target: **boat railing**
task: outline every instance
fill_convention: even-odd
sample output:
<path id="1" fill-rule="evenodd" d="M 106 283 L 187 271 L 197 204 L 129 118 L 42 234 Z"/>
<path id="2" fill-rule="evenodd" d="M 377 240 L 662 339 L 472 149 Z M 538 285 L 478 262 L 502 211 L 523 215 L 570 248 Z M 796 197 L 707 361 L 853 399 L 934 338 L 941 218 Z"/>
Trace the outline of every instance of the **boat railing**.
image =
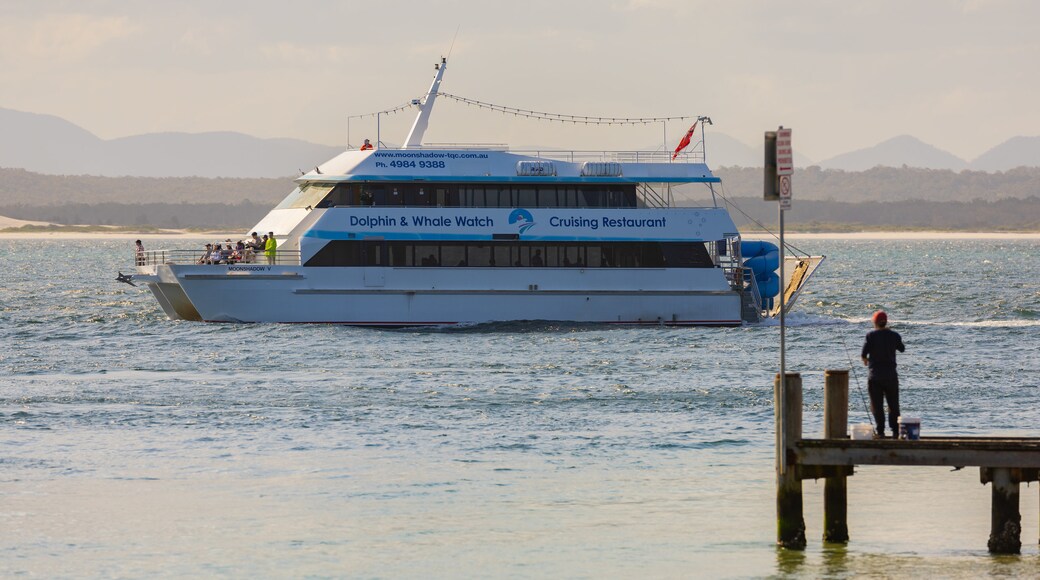
<path id="1" fill-rule="evenodd" d="M 742 272 L 742 276 L 747 288 L 749 289 L 756 309 L 760 312 L 764 309 L 761 297 L 760 292 L 757 286 L 757 281 L 752 270 L 749 268 L 743 268 L 739 268 Z"/>
<path id="2" fill-rule="evenodd" d="M 578 151 L 556 150 L 511 150 L 509 152 L 534 157 L 558 160 L 574 163 L 588 161 L 630 163 L 704 163 L 704 151 L 697 150 L 678 154 L 673 161 L 673 151 Z"/>
<path id="3" fill-rule="evenodd" d="M 268 265 L 289 265 L 296 266 L 300 265 L 301 255 L 300 250 L 276 250 L 273 260 L 262 252 L 244 253 L 237 257 L 233 256 L 229 259 L 216 259 L 208 258 L 206 250 L 190 249 L 163 249 L 159 250 L 149 250 L 135 254 L 135 262 L 137 266 L 151 266 L 165 264 L 227 265 L 245 264 Z"/>
<path id="4" fill-rule="evenodd" d="M 637 194 L 639 194 L 647 207 L 654 208 L 666 208 L 671 206 L 670 201 L 660 194 L 648 183 L 641 183 L 637 189 Z"/>

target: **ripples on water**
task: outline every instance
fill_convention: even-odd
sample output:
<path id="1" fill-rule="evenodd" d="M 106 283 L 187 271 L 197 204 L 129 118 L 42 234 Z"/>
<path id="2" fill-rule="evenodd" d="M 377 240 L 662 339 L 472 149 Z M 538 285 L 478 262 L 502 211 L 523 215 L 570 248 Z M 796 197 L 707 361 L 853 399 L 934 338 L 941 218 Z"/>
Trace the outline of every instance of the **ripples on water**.
<path id="1" fill-rule="evenodd" d="M 382 330 L 329 326 L 199 324 L 167 321 L 148 291 L 114 283 L 117 269 L 129 270 L 130 242 L 0 241 L 0 433 L 5 451 L 1 459 L 0 572 L 46 575 L 261 574 L 273 572 L 375 576 L 562 575 L 854 576 L 881 572 L 972 577 L 982 574 L 1032 575 L 1037 569 L 1036 493 L 1023 489 L 1024 557 L 994 560 L 986 556 L 989 490 L 978 485 L 977 471 L 864 469 L 850 481 L 852 545 L 839 549 L 819 546 L 819 485 L 805 483 L 810 549 L 805 555 L 776 553 L 772 547 L 772 379 L 778 359 L 776 324 L 727 329 L 603 326 L 529 322 L 440 329 Z M 788 322 L 788 364 L 806 383 L 806 433 L 820 431 L 823 370 L 854 363 L 872 310 L 885 307 L 909 348 L 900 358 L 904 411 L 923 416 L 926 434 L 1036 433 L 1040 315 L 1038 242 L 950 241 L 814 241 L 804 249 L 830 256 Z M 861 367 L 854 367 L 851 421 L 864 422 Z"/>

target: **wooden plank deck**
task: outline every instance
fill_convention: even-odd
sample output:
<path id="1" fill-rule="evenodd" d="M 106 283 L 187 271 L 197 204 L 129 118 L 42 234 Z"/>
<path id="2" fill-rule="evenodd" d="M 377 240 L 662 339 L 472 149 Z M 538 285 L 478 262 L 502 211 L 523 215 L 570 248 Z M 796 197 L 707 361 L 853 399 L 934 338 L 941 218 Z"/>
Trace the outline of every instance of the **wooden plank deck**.
<path id="1" fill-rule="evenodd" d="M 793 464 L 808 466 L 840 466 L 871 465 L 977 467 L 1040 469 L 1040 438 L 964 437 L 924 437 L 919 440 L 902 440 L 888 439 L 866 440 L 836 439 L 799 439 L 790 450 L 793 454 Z"/>

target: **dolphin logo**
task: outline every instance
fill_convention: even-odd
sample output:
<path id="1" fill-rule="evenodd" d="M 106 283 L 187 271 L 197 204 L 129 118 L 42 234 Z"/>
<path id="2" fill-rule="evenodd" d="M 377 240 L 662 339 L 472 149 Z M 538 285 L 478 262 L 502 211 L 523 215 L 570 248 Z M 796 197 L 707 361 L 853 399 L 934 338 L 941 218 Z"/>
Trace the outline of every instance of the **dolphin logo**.
<path id="1" fill-rule="evenodd" d="M 522 234 L 535 225 L 535 224 L 532 214 L 526 209 L 519 208 L 513 210 L 508 217 L 508 224 L 518 224 L 520 234 Z"/>

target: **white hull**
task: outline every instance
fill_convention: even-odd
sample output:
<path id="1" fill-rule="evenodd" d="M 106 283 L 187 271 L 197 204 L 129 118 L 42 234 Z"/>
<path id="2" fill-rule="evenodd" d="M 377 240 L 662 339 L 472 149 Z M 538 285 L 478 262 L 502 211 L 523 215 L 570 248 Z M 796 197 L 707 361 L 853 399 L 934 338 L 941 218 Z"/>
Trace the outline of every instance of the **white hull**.
<path id="1" fill-rule="evenodd" d="M 636 269 L 357 268 L 278 266 L 253 266 L 257 270 L 241 272 L 241 267 L 176 265 L 140 268 L 169 317 L 217 322 L 329 323 L 379 326 L 450 325 L 519 320 L 543 320 L 600 323 L 698 325 L 741 325 L 741 295 L 730 289 L 721 269 Z"/>

